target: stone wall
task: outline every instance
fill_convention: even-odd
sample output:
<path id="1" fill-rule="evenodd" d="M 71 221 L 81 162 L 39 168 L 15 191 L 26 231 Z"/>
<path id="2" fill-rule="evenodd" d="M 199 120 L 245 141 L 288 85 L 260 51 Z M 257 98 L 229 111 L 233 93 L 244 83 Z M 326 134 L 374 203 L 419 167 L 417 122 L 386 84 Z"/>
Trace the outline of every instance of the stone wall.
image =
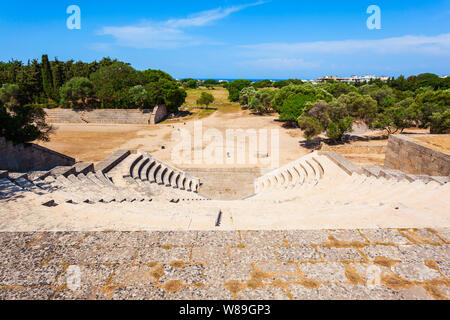
<path id="1" fill-rule="evenodd" d="M 208 168 L 204 169 L 200 168 L 183 168 L 182 170 L 200 179 L 202 183 L 199 193 L 214 200 L 239 200 L 254 194 L 254 180 L 264 174 L 266 170 L 262 169 L 244 168 Z"/>
<path id="2" fill-rule="evenodd" d="M 446 176 L 450 175 L 450 154 L 429 148 L 419 143 L 414 137 L 420 137 L 421 135 L 414 136 L 402 135 L 391 135 L 389 139 L 384 166 L 388 169 L 397 169 L 409 174 L 420 174 L 434 176 Z M 450 140 L 450 135 L 446 135 Z"/>
<path id="3" fill-rule="evenodd" d="M 156 124 L 164 120 L 166 117 L 168 113 L 167 114 L 167 109 L 165 105 L 161 105 L 163 106 L 156 106 L 153 110 L 150 122 L 150 124 Z"/>
<path id="4" fill-rule="evenodd" d="M 47 122 L 52 123 L 81 123 L 118 124 L 155 124 L 163 120 L 167 116 L 167 111 L 165 106 L 160 107 L 155 107 L 154 110 L 148 109 L 95 109 L 91 110 L 73 109 L 45 109 L 47 116 Z"/>
<path id="5" fill-rule="evenodd" d="M 11 142 L 0 136 L 0 170 L 7 170 L 17 172 L 24 172 L 35 169 L 49 169 L 58 166 L 71 166 L 75 164 L 75 159 L 35 144 L 19 144 L 15 145 Z"/>

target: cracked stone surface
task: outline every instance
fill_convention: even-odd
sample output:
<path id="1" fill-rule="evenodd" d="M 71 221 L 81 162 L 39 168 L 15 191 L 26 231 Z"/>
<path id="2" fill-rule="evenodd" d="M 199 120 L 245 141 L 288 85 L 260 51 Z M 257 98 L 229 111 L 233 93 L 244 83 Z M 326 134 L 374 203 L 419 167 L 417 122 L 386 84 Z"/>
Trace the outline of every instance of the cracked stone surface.
<path id="1" fill-rule="evenodd" d="M 37 300 L 181 300 L 256 300 L 322 299 L 329 300 L 409 300 L 450 300 L 450 260 L 449 229 L 363 229 L 359 230 L 268 231 L 148 232 L 52 232 L 0 233 L 0 300 Z"/>

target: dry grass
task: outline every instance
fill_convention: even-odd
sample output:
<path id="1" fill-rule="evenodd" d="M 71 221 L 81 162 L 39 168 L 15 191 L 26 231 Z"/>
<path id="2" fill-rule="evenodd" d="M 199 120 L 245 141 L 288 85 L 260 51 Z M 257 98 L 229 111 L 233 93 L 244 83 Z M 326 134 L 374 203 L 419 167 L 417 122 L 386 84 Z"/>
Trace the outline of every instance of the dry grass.
<path id="1" fill-rule="evenodd" d="M 444 135 L 440 136 L 419 137 L 415 139 L 425 142 L 426 146 L 446 153 L 450 153 L 450 135 Z"/>
<path id="2" fill-rule="evenodd" d="M 187 96 L 185 105 L 187 106 L 187 110 L 194 113 L 201 113 L 203 109 L 199 108 L 189 108 L 192 107 L 197 107 L 196 101 L 200 98 L 202 92 L 207 92 L 213 95 L 215 99 L 215 102 L 209 106 L 211 109 L 215 109 L 219 112 L 226 113 L 234 112 L 240 109 L 240 104 L 228 101 L 228 90 L 222 87 L 214 87 L 214 90 L 204 88 L 194 89 L 187 89 Z"/>

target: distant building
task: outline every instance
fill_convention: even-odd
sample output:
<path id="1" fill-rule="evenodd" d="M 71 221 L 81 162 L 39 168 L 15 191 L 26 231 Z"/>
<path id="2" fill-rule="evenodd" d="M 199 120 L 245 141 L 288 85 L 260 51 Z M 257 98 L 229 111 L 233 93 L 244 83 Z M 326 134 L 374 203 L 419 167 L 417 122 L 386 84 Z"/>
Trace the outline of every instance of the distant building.
<path id="1" fill-rule="evenodd" d="M 332 81 L 350 83 L 363 82 L 367 82 L 371 80 L 375 80 L 378 79 L 386 83 L 389 79 L 389 77 L 377 77 L 373 75 L 369 75 L 359 76 L 354 75 L 350 77 L 326 76 L 310 82 L 314 83 L 318 83 L 321 82 Z"/>

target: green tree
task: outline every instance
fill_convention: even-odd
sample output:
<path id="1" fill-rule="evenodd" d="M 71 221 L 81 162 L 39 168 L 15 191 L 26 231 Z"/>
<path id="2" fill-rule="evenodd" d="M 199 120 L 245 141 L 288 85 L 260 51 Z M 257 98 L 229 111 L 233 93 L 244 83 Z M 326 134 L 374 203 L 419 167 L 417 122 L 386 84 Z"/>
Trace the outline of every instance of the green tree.
<path id="1" fill-rule="evenodd" d="M 148 93 L 145 88 L 141 85 L 136 85 L 138 86 L 131 87 L 128 92 L 130 97 L 131 102 L 137 107 L 143 109 L 145 109 L 148 105 L 149 107 L 149 97 Z"/>
<path id="2" fill-rule="evenodd" d="M 270 112 L 273 110 L 272 105 L 272 101 L 275 94 L 276 93 L 272 90 L 260 90 L 262 91 L 258 91 L 252 96 L 250 96 L 250 100 L 248 104 L 249 109 L 261 114 Z"/>
<path id="3" fill-rule="evenodd" d="M 60 92 L 61 103 L 66 107 L 80 107 L 85 108 L 89 106 L 89 102 L 94 96 L 95 91 L 92 83 L 89 79 L 82 77 L 74 77 L 66 83 L 61 87 Z"/>
<path id="4" fill-rule="evenodd" d="M 183 89 L 178 87 L 177 82 L 169 80 L 165 78 L 161 78 L 157 81 L 148 83 L 145 87 L 145 89 L 148 93 L 149 97 L 149 104 L 153 107 L 157 105 L 166 105 L 168 111 L 174 113 L 178 112 L 178 108 L 184 103 L 187 95 L 186 91 Z"/>
<path id="5" fill-rule="evenodd" d="M 351 132 L 353 123 L 353 118 L 349 116 L 345 104 L 334 99 L 330 104 L 325 101 L 319 101 L 312 103 L 307 103 L 305 107 L 305 111 L 299 119 L 298 122 L 299 126 L 304 132 L 307 139 L 310 139 L 325 131 L 329 138 L 335 141 L 341 140 L 346 133 Z"/>
<path id="6" fill-rule="evenodd" d="M 320 84 L 320 87 L 324 89 L 331 94 L 336 98 L 339 98 L 341 95 L 350 93 L 351 92 L 355 92 L 357 91 L 356 87 L 350 84 L 339 82 L 325 82 L 327 83 Z"/>
<path id="7" fill-rule="evenodd" d="M 341 141 L 345 134 L 352 131 L 352 127 L 354 119 L 351 117 L 345 117 L 336 122 L 330 122 L 327 128 L 327 136 L 331 139 L 335 141 Z"/>
<path id="8" fill-rule="evenodd" d="M 42 63 L 42 75 L 43 89 L 45 94 L 49 99 L 53 99 L 55 95 L 54 89 L 52 72 L 50 63 L 47 55 L 43 55 L 41 65 Z"/>
<path id="9" fill-rule="evenodd" d="M 250 86 L 251 87 L 246 87 L 241 90 L 239 97 L 239 101 L 242 106 L 248 106 L 251 98 L 256 95 L 257 91 L 254 87 Z"/>
<path id="10" fill-rule="evenodd" d="M 197 89 L 199 86 L 199 84 L 197 80 L 190 78 L 186 79 L 181 80 L 182 86 L 186 89 Z"/>
<path id="11" fill-rule="evenodd" d="M 302 85 L 303 83 L 303 81 L 298 79 L 288 79 L 290 80 L 286 80 L 276 81 L 277 82 L 273 83 L 273 87 L 280 89 L 287 86 L 292 85 Z"/>
<path id="12" fill-rule="evenodd" d="M 204 86 L 214 86 L 219 85 L 219 82 L 217 80 L 211 79 L 206 79 L 208 80 L 204 80 L 203 83 Z"/>
<path id="13" fill-rule="evenodd" d="M 247 80 L 239 79 L 241 80 L 236 80 L 226 84 L 226 87 L 229 92 L 229 98 L 228 96 L 229 101 L 234 102 L 238 102 L 240 93 L 244 88 L 251 86 L 251 81 Z"/>
<path id="14" fill-rule="evenodd" d="M 298 123 L 299 127 L 303 130 L 303 132 L 308 141 L 322 133 L 325 130 L 321 122 L 317 119 L 310 116 L 304 115 L 299 118 Z"/>
<path id="15" fill-rule="evenodd" d="M 256 88 L 268 88 L 273 87 L 273 84 L 271 80 L 261 80 L 253 83 L 252 86 Z"/>
<path id="16" fill-rule="evenodd" d="M 440 112 L 436 112 L 431 115 L 429 125 L 430 123 L 430 129 L 432 134 L 450 134 L 450 108 L 446 108 L 448 109 L 443 110 Z"/>
<path id="17" fill-rule="evenodd" d="M 317 87 L 311 84 L 307 83 L 308 84 L 296 85 L 289 85 L 280 89 L 281 90 L 277 91 L 272 102 L 273 109 L 279 112 L 286 100 L 293 96 L 298 94 L 307 96 L 314 97 L 314 101 L 323 100 L 327 102 L 332 102 L 333 96 L 325 90 L 319 87 Z"/>
<path id="18" fill-rule="evenodd" d="M 46 114 L 42 108 L 29 105 L 22 106 L 16 105 L 5 105 L 0 102 L 0 136 L 4 137 L 8 140 L 12 141 L 15 143 L 22 143 L 31 142 L 37 140 L 48 141 L 50 132 L 52 131 L 52 127 L 45 122 L 45 118 Z"/>
<path id="19" fill-rule="evenodd" d="M 300 94 L 291 95 L 288 99 L 287 98 L 284 102 L 281 108 L 279 108 L 279 115 L 280 113 L 279 119 L 282 121 L 297 122 L 299 117 L 303 113 L 306 103 L 316 101 L 316 97 L 313 95 L 307 95 L 298 93 Z"/>
<path id="20" fill-rule="evenodd" d="M 65 70 L 64 63 L 59 61 L 56 57 L 55 60 L 51 64 L 52 69 L 53 87 L 56 92 L 64 84 L 65 80 L 64 76 L 65 74 Z"/>
<path id="21" fill-rule="evenodd" d="M 3 84 L 1 88 L 0 89 L 0 101 L 6 106 L 17 106 L 22 105 L 22 104 L 24 100 L 22 92 L 20 88 L 17 84 Z"/>
<path id="22" fill-rule="evenodd" d="M 338 101 L 346 106 L 346 109 L 351 117 L 364 121 L 366 124 L 371 125 L 375 118 L 377 113 L 377 101 L 366 95 L 361 95 L 355 92 L 350 92 L 349 94 L 343 95 L 339 97 Z"/>
<path id="23" fill-rule="evenodd" d="M 117 108 L 129 108 L 129 101 L 128 92 L 129 88 L 137 85 L 142 84 L 142 76 L 129 65 L 122 62 L 115 62 L 108 66 L 99 68 L 96 72 L 91 75 L 91 79 L 98 98 L 101 100 L 104 107 Z"/>
<path id="24" fill-rule="evenodd" d="M 448 128 L 445 128 L 446 120 L 446 116 L 449 109 L 450 111 L 450 90 L 448 89 L 446 90 L 428 91 L 418 95 L 415 100 L 415 104 L 411 107 L 415 107 L 415 111 L 420 114 L 419 119 L 420 117 L 421 126 L 425 128 L 429 127 L 432 133 L 437 133 L 444 132 L 448 131 Z"/>
<path id="25" fill-rule="evenodd" d="M 213 95 L 209 93 L 205 92 L 202 92 L 200 98 L 195 102 L 199 105 L 204 105 L 207 107 L 212 103 L 216 100 L 215 99 Z"/>

